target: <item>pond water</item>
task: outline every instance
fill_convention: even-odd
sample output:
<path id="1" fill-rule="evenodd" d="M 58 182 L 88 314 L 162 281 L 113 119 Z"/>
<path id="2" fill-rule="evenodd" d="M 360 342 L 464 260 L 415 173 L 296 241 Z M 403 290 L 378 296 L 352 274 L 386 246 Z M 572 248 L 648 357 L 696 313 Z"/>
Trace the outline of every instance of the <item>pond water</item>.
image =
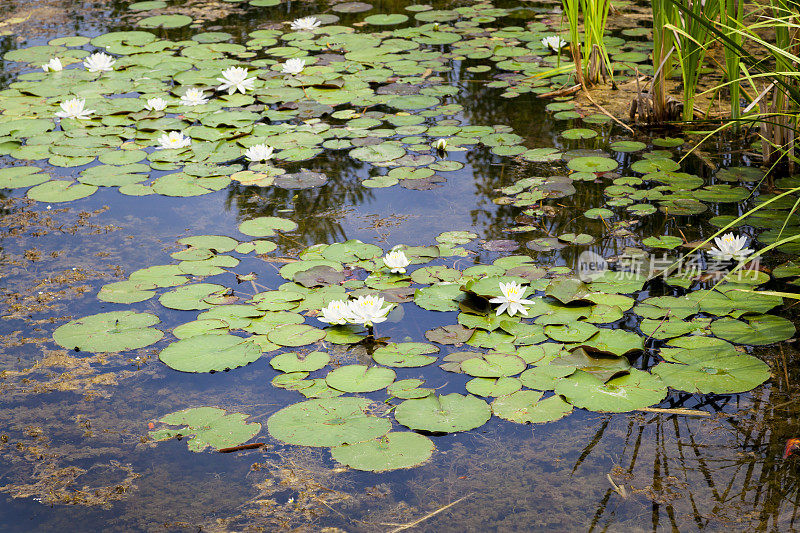
<path id="1" fill-rule="evenodd" d="M 535 76 L 564 62 L 539 43 L 559 27 L 555 3 L 458 3 L 229 1 L 145 2 L 5 1 L 0 8 L 0 139 L 2 323 L 0 523 L 4 531 L 79 530 L 537 531 L 794 530 L 800 495 L 796 457 L 782 458 L 787 440 L 800 436 L 792 306 L 778 298 L 743 292 L 758 287 L 790 291 L 797 274 L 792 243 L 760 258 L 765 272 L 729 282 L 713 293 L 712 256 L 700 251 L 700 273 L 647 281 L 658 260 L 662 269 L 746 210 L 797 184 L 788 174 L 766 184 L 741 138 L 719 137 L 689 154 L 697 139 L 677 130 L 629 133 L 589 107 L 575 110 L 572 100 L 538 98 L 569 80 Z M 421 439 L 398 452 L 402 468 L 391 468 L 385 455 L 366 451 L 348 461 L 346 439 L 316 446 L 297 445 L 304 428 L 315 438 L 350 419 L 324 416 L 348 398 L 367 398 L 350 418 Z M 394 306 L 371 340 L 358 328 L 326 327 L 317 312 L 348 289 L 358 295 L 380 292 Z M 219 432 L 244 436 L 194 452 L 185 425 L 164 416 L 205 406 L 247 415 Z M 797 229 L 789 198 L 777 200 L 756 222 L 735 227 L 757 249 L 775 241 L 785 218 Z M 536 312 L 502 322 L 486 300 L 500 296 L 497 281 L 522 280 Z M 424 393 L 387 394 L 388 383 L 416 379 L 455 402 L 453 419 L 412 406 Z M 254 90 L 229 95 L 212 90 L 221 69 L 246 65 L 257 78 Z M 644 271 L 576 281 L 587 250 L 622 272 L 638 265 Z M 68 94 L 83 97 L 94 118 L 52 120 Z M 155 150 L 160 133 L 181 129 L 193 138 L 191 150 Z M 398 244 L 406 247 L 409 276 L 389 273 L 379 258 Z M 111 72 L 87 73 L 80 61 L 105 47 L 118 61 Z M 273 414 L 315 396 L 319 404 L 286 429 Z M 617 54 L 646 51 L 647 36 L 615 32 Z M 276 149 L 273 159 L 248 166 L 243 149 L 265 140 Z M 307 375 L 304 356 L 283 367 L 275 359 L 281 352 L 328 353 Z M 187 87 L 203 87 L 211 102 L 193 109 L 178 102 Z M 328 372 L 367 364 L 383 373 L 325 379 Z M 279 65 L 296 56 L 308 59 L 304 73 L 282 74 Z M 287 22 L 314 15 L 323 23 L 311 31 L 293 31 Z M 79 318 L 131 310 L 100 326 L 81 326 Z M 45 73 L 38 67 L 56 54 L 66 59 L 64 71 Z M 144 99 L 159 96 L 170 100 L 165 112 L 144 110 Z M 253 333 L 254 343 L 220 346 L 212 336 L 239 341 Z M 222 453 L 213 450 L 248 442 L 265 446 Z M 389 447 L 381 432 L 361 439 Z M 125 321 L 153 315 L 158 319 L 134 326 Z M 472 361 L 443 358 L 467 352 Z M 634 72 L 620 65 L 620 81 Z"/>

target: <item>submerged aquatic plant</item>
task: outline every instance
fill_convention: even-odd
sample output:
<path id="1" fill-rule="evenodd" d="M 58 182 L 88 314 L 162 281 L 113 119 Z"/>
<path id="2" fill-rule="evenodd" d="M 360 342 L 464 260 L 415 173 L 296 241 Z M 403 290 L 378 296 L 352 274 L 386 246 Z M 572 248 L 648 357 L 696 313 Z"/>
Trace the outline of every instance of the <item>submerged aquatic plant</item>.
<path id="1" fill-rule="evenodd" d="M 86 119 L 96 110 L 85 110 L 85 99 L 80 99 L 76 97 L 61 103 L 60 106 L 62 111 L 54 113 L 56 116 L 62 118 L 82 119 Z"/>
<path id="2" fill-rule="evenodd" d="M 321 25 L 321 21 L 312 16 L 297 19 L 291 22 L 290 27 L 292 30 L 299 31 L 312 31 Z"/>
<path id="3" fill-rule="evenodd" d="M 273 148 L 264 143 L 260 143 L 252 146 L 246 150 L 244 154 L 247 159 L 252 162 L 258 162 L 265 161 L 272 158 L 274 150 Z"/>
<path id="4" fill-rule="evenodd" d="M 410 263 L 410 262 L 402 250 L 395 250 L 386 254 L 383 259 L 385 265 L 390 268 L 390 272 L 395 273 L 406 273 L 406 268 Z"/>
<path id="5" fill-rule="evenodd" d="M 242 67 L 231 67 L 221 72 L 222 77 L 216 80 L 222 83 L 217 89 L 223 92 L 227 90 L 229 95 L 233 94 L 238 90 L 243 94 L 248 90 L 254 90 L 255 77 L 247 78 L 248 70 Z"/>
<path id="6" fill-rule="evenodd" d="M 298 74 L 304 70 L 305 64 L 305 60 L 297 58 L 293 58 L 288 60 L 283 64 L 281 65 L 282 69 L 282 73 L 292 75 Z"/>
<path id="7" fill-rule="evenodd" d="M 508 312 L 509 316 L 513 316 L 518 312 L 527 316 L 528 313 L 525 304 L 533 304 L 532 300 L 522 298 L 526 289 L 521 285 L 513 281 L 506 283 L 500 282 L 499 286 L 503 296 L 493 298 L 488 301 L 491 303 L 497 303 L 501 304 L 496 311 L 497 317 L 504 312 Z"/>
<path id="8" fill-rule="evenodd" d="M 210 100 L 205 97 L 204 93 L 201 89 L 195 88 L 189 88 L 181 98 L 181 104 L 188 106 L 194 106 L 201 105 L 206 103 Z"/>
<path id="9" fill-rule="evenodd" d="M 62 71 L 63 67 L 61 60 L 57 57 L 52 58 L 46 63 L 42 65 L 42 69 L 46 72 L 51 71 Z"/>
<path id="10" fill-rule="evenodd" d="M 83 62 L 83 64 L 88 72 L 93 72 L 112 71 L 116 60 L 111 56 L 102 52 L 97 52 L 87 57 Z"/>
<path id="11" fill-rule="evenodd" d="M 161 111 L 165 109 L 168 103 L 167 101 L 160 97 L 156 97 L 148 99 L 145 105 L 145 108 L 151 111 Z"/>
<path id="12" fill-rule="evenodd" d="M 747 238 L 744 236 L 736 236 L 732 233 L 728 233 L 714 239 L 716 246 L 709 251 L 710 254 L 723 260 L 729 260 L 734 259 L 740 261 L 744 260 L 755 250 L 744 247 L 747 245 Z"/>
<path id="13" fill-rule="evenodd" d="M 172 131 L 162 135 L 157 139 L 160 144 L 156 149 L 178 149 L 187 147 L 191 145 L 191 138 L 187 137 L 182 132 Z"/>

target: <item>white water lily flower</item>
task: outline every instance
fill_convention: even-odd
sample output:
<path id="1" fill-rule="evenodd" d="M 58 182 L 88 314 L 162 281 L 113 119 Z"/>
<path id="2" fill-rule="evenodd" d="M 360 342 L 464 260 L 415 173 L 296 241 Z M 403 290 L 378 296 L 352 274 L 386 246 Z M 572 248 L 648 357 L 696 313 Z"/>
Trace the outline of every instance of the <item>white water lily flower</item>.
<path id="1" fill-rule="evenodd" d="M 85 100 L 83 99 L 73 98 L 60 104 L 62 111 L 55 113 L 56 116 L 62 118 L 82 119 L 86 119 L 96 110 L 88 110 L 84 109 L 85 105 Z"/>
<path id="2" fill-rule="evenodd" d="M 266 144 L 256 144 L 247 149 L 244 154 L 247 159 L 252 162 L 256 162 L 265 161 L 272 158 L 274 149 Z"/>
<path id="3" fill-rule="evenodd" d="M 293 58 L 286 61 L 282 66 L 282 73 L 286 74 L 295 75 L 301 73 L 305 66 L 305 60 L 297 58 Z"/>
<path id="4" fill-rule="evenodd" d="M 744 236 L 740 236 L 736 237 L 732 232 L 719 237 L 714 238 L 715 246 L 708 252 L 713 256 L 717 257 L 721 260 L 729 260 L 734 259 L 741 261 L 754 252 L 754 249 L 745 248 L 748 239 Z"/>
<path id="5" fill-rule="evenodd" d="M 291 29 L 295 31 L 312 31 L 321 25 L 321 21 L 312 16 L 308 16 L 310 17 L 305 17 L 294 20 L 290 25 Z"/>
<path id="6" fill-rule="evenodd" d="M 182 132 L 176 131 L 172 131 L 161 135 L 158 139 L 160 146 L 156 148 L 157 150 L 164 149 L 178 149 L 190 146 L 192 141 L 191 138 L 184 136 Z"/>
<path id="7" fill-rule="evenodd" d="M 533 300 L 523 299 L 525 288 L 521 285 L 513 281 L 507 283 L 500 282 L 499 285 L 503 296 L 490 299 L 490 303 L 501 303 L 496 312 L 498 316 L 507 310 L 509 316 L 513 316 L 518 312 L 527 316 L 528 313 L 525 304 L 532 304 Z"/>
<path id="8" fill-rule="evenodd" d="M 348 302 L 349 315 L 348 320 L 353 323 L 362 325 L 369 327 L 386 320 L 386 316 L 392 307 L 390 306 L 383 308 L 384 299 L 375 295 L 365 295 Z"/>
<path id="9" fill-rule="evenodd" d="M 435 149 L 439 151 L 443 151 L 447 149 L 448 143 L 446 139 L 438 139 L 435 144 Z"/>
<path id="10" fill-rule="evenodd" d="M 567 43 L 562 39 L 558 36 L 550 36 L 545 38 L 540 41 L 544 46 L 558 53 Z"/>
<path id="11" fill-rule="evenodd" d="M 102 52 L 97 52 L 84 59 L 83 64 L 88 72 L 95 72 L 112 71 L 115 59 L 111 56 Z"/>
<path id="12" fill-rule="evenodd" d="M 335 325 L 339 325 L 347 323 L 349 321 L 350 311 L 347 301 L 340 300 L 336 300 L 329 303 L 326 307 L 321 309 L 321 316 L 317 317 L 320 321 Z"/>
<path id="13" fill-rule="evenodd" d="M 383 259 L 384 264 L 389 268 L 391 273 L 406 273 L 406 268 L 410 263 L 410 262 L 402 250 L 395 250 L 386 254 Z"/>
<path id="14" fill-rule="evenodd" d="M 196 88 L 189 88 L 186 92 L 181 98 L 181 104 L 188 106 L 195 106 L 205 104 L 210 100 L 204 96 L 203 90 Z"/>
<path id="15" fill-rule="evenodd" d="M 51 71 L 62 71 L 63 67 L 61 60 L 57 57 L 49 59 L 48 63 L 42 65 L 42 69 L 46 72 Z"/>
<path id="16" fill-rule="evenodd" d="M 234 93 L 238 90 L 243 94 L 248 90 L 254 89 L 255 77 L 247 78 L 248 70 L 242 67 L 231 67 L 221 72 L 222 77 L 216 80 L 222 83 L 217 90 L 223 91 L 227 90 L 229 95 Z"/>
<path id="17" fill-rule="evenodd" d="M 151 111 L 161 111 L 165 109 L 168 103 L 167 101 L 159 97 L 155 97 L 157 98 L 152 98 L 148 99 L 145 105 L 145 108 Z"/>

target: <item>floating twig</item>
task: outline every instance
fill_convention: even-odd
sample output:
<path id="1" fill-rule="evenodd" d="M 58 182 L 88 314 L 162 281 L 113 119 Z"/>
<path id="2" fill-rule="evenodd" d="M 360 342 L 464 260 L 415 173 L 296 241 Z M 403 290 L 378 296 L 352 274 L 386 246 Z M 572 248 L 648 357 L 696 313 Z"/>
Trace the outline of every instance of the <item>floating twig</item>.
<path id="1" fill-rule="evenodd" d="M 246 450 L 260 448 L 266 444 L 263 442 L 256 443 L 252 443 L 236 446 L 218 449 L 218 453 L 231 453 Z"/>

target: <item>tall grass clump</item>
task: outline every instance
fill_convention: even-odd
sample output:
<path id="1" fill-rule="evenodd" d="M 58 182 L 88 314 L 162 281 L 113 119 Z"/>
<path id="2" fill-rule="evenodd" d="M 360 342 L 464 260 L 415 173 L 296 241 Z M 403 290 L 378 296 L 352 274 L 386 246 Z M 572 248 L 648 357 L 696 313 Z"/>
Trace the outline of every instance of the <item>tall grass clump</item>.
<path id="1" fill-rule="evenodd" d="M 563 9 L 569 25 L 570 49 L 576 71 L 577 80 L 584 87 L 597 84 L 612 76 L 611 67 L 603 38 L 605 31 L 610 4 L 610 0 L 562 0 Z M 583 26 L 583 42 L 581 42 L 579 28 L 582 16 Z"/>

